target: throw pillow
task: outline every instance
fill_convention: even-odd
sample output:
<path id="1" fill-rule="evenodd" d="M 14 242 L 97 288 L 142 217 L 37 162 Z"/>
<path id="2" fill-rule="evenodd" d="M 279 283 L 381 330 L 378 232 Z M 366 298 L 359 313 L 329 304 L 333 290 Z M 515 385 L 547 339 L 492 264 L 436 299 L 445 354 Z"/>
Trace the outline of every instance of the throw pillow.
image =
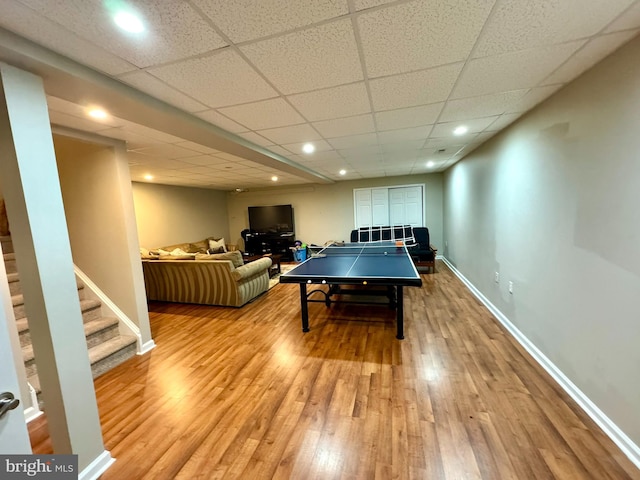
<path id="1" fill-rule="evenodd" d="M 218 240 L 209 239 L 209 248 L 208 253 L 212 254 L 217 253 L 223 253 L 227 251 L 224 238 L 222 238 Z"/>

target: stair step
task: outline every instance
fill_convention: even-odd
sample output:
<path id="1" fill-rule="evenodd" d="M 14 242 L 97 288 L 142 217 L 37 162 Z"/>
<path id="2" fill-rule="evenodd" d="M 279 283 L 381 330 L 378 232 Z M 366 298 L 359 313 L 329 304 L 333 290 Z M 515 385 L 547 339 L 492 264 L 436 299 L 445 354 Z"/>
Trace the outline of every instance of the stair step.
<path id="1" fill-rule="evenodd" d="M 136 337 L 132 336 L 119 336 L 92 348 L 88 350 L 91 364 L 93 378 L 96 378 L 111 369 L 135 355 L 136 351 Z M 41 394 L 41 387 L 39 378 L 36 371 L 34 370 L 27 374 L 29 382 L 36 392 L 38 396 Z"/>
<path id="2" fill-rule="evenodd" d="M 87 299 L 80 299 L 80 305 L 84 323 L 101 317 L 101 303 L 99 300 Z M 26 317 L 26 312 L 24 306 L 24 299 L 22 294 L 11 296 L 13 306 L 15 319 L 19 320 Z"/>
<path id="3" fill-rule="evenodd" d="M 7 275 L 11 297 L 12 296 L 22 295 L 22 291 L 19 273 L 15 272 Z M 76 283 L 78 290 L 78 294 L 80 299 L 84 299 L 85 297 L 84 293 L 85 287 L 84 283 L 78 279 L 76 279 Z"/>
<path id="4" fill-rule="evenodd" d="M 136 351 L 136 336 L 131 336 L 121 335 L 105 342 L 89 350 L 89 355 L 92 367 L 93 378 L 95 378 L 99 376 L 135 355 Z"/>
<path id="5" fill-rule="evenodd" d="M 10 235 L 5 235 L 7 236 L 0 236 L 0 241 L 2 248 L 2 252 L 5 253 L 14 253 L 12 240 Z"/>
<path id="6" fill-rule="evenodd" d="M 5 268 L 7 273 L 16 273 L 17 271 L 17 267 L 15 257 L 15 253 L 3 253 L 4 260 L 5 264 Z"/>
<path id="7" fill-rule="evenodd" d="M 102 318 L 85 324 L 85 335 L 87 339 L 88 352 L 94 378 L 126 360 L 136 353 L 136 336 L 119 336 L 118 323 L 117 318 Z M 28 377 L 37 375 L 37 369 L 32 344 L 28 343 L 22 347 L 22 355 Z"/>

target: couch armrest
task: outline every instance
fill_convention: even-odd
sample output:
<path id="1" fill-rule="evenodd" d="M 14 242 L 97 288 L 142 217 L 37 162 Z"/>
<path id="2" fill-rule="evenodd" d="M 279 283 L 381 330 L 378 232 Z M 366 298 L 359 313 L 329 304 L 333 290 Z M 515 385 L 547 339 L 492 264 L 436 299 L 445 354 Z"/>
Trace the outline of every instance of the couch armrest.
<path id="1" fill-rule="evenodd" d="M 431 244 L 430 245 L 431 250 L 435 253 L 436 251 L 437 253 L 437 248 Z"/>
<path id="2" fill-rule="evenodd" d="M 267 271 L 272 264 L 272 259 L 268 257 L 264 257 L 257 260 L 241 266 L 236 268 L 232 273 L 233 277 L 236 281 L 251 277 L 263 271 Z"/>

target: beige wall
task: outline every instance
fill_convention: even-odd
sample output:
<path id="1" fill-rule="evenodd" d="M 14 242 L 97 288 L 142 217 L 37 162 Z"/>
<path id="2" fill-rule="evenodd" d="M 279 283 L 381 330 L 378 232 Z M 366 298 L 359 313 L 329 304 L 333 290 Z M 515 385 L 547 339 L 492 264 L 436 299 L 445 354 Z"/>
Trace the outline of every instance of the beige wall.
<path id="1" fill-rule="evenodd" d="M 229 230 L 227 212 L 227 201 L 226 192 L 215 190 L 151 184 L 137 182 L 133 182 L 133 192 L 140 245 L 147 248 L 153 248 L 180 243 L 197 241 L 210 236 L 224 237 L 227 243 L 235 243 L 229 240 Z"/>
<path id="2" fill-rule="evenodd" d="M 445 173 L 445 255 L 506 317 L 636 444 L 640 445 L 640 77 L 640 38 L 635 39 L 566 87 L 514 125 Z M 514 281 L 514 294 L 508 294 L 508 281 Z M 495 271 L 500 272 L 500 283 L 493 282 Z"/>
<path id="3" fill-rule="evenodd" d="M 151 337 L 138 247 L 131 198 L 131 185 L 126 156 L 119 154 L 115 146 L 106 146 L 55 135 L 54 140 L 61 188 L 74 263 L 139 327 L 143 342 L 149 341 Z"/>
<path id="4" fill-rule="evenodd" d="M 232 241 L 242 245 L 241 231 L 248 227 L 248 206 L 289 204 L 293 205 L 296 237 L 306 243 L 322 244 L 329 240 L 349 240 L 349 235 L 354 226 L 354 189 L 360 188 L 425 184 L 425 211 L 426 225 L 429 229 L 432 243 L 437 246 L 442 244 L 443 232 L 442 222 L 443 180 L 442 174 L 431 174 L 380 178 L 339 182 L 327 185 L 304 185 L 296 187 L 288 187 L 228 194 L 229 224 Z"/>

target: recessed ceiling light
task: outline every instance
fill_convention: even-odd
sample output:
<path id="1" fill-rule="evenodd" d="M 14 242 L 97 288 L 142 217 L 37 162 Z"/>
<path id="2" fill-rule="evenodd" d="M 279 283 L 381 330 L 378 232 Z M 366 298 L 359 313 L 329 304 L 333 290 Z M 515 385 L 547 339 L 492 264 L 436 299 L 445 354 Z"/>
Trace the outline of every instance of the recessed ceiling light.
<path id="1" fill-rule="evenodd" d="M 315 146 L 311 143 L 305 143 L 302 148 L 303 152 L 309 154 L 313 153 L 315 150 Z"/>
<path id="2" fill-rule="evenodd" d="M 114 16 L 114 22 L 122 29 L 128 32 L 133 33 L 140 33 L 144 31 L 144 25 L 140 18 L 131 12 L 129 11 L 118 11 Z"/>
<path id="3" fill-rule="evenodd" d="M 341 175 L 345 175 L 347 173 L 346 170 L 343 169 L 339 171 L 340 176 Z"/>
<path id="4" fill-rule="evenodd" d="M 435 164 L 435 162 L 433 161 L 428 161 L 426 164 L 426 165 L 428 168 L 432 168 Z"/>
<path id="5" fill-rule="evenodd" d="M 104 110 L 97 108 L 93 108 L 88 111 L 88 115 L 96 119 L 103 119 L 107 118 L 107 114 Z"/>
<path id="6" fill-rule="evenodd" d="M 149 181 L 154 179 L 153 175 L 149 174 L 146 174 L 144 177 L 144 179 L 149 180 Z"/>
<path id="7" fill-rule="evenodd" d="M 278 181 L 278 177 L 277 176 L 273 176 L 272 175 L 271 180 L 275 182 Z"/>
<path id="8" fill-rule="evenodd" d="M 453 134 L 458 136 L 466 134 L 468 131 L 468 127 L 461 125 L 454 129 Z"/>

